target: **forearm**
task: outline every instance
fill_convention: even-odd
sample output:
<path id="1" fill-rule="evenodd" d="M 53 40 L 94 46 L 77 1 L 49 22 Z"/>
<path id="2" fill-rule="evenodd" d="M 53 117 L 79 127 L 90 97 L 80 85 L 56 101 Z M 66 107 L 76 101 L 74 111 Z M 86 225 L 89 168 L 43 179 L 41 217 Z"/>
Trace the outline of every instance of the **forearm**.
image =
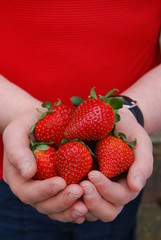
<path id="1" fill-rule="evenodd" d="M 26 111 L 40 106 L 41 104 L 41 102 L 33 97 L 23 90 L 10 82 L 0 75 L 0 107 L 1 111 L 0 118 L 0 133 L 4 132 L 3 131 L 10 122 L 15 118 Z"/>
<path id="2" fill-rule="evenodd" d="M 140 108 L 143 113 L 144 119 L 144 127 L 145 129 L 149 134 L 160 129 L 161 129 L 161 64 L 158 66 L 150 71 L 141 78 L 133 85 L 124 92 L 123 94 L 132 98 L 136 100 L 137 100 L 139 108 Z"/>

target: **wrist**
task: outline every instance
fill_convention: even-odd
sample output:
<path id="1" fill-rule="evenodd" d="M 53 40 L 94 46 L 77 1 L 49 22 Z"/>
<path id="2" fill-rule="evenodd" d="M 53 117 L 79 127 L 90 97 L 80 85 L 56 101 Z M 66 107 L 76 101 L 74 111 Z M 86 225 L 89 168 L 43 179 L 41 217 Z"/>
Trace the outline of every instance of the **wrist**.
<path id="1" fill-rule="evenodd" d="M 142 112 L 138 106 L 137 103 L 137 101 L 128 97 L 124 95 L 120 95 L 122 98 L 123 96 L 124 102 L 124 106 L 132 113 L 139 124 L 143 127 L 144 127 L 144 118 Z"/>
<path id="2" fill-rule="evenodd" d="M 33 97 L 25 91 L 11 82 L 1 75 L 0 76 L 0 97 L 1 95 L 0 104 L 1 113 L 0 118 L 0 132 L 1 134 L 6 127 L 6 126 L 16 118 L 21 115 L 30 110 L 41 106 L 41 102 Z"/>

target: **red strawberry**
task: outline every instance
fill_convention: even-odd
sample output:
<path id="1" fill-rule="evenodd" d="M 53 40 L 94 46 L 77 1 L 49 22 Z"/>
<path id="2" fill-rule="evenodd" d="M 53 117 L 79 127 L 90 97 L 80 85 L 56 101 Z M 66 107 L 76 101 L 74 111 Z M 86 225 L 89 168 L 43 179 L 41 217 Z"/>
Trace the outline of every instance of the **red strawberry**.
<path id="1" fill-rule="evenodd" d="M 64 132 L 67 126 L 73 115 L 73 110 L 72 110 L 67 106 L 63 105 L 59 100 L 59 102 L 55 104 L 52 107 L 52 103 L 44 103 L 42 106 L 47 108 L 48 110 L 44 113 L 40 112 L 42 113 L 42 117 L 37 123 L 34 130 L 35 130 L 35 135 L 37 140 L 43 142 L 53 142 L 53 143 L 55 147 L 59 147 L 62 140 L 64 136 Z"/>
<path id="2" fill-rule="evenodd" d="M 94 95 L 90 96 L 90 98 L 80 104 L 75 111 L 74 115 L 72 119 L 66 129 L 64 135 L 65 139 L 77 139 L 86 140 L 90 141 L 103 139 L 106 136 L 110 133 L 114 126 L 115 122 L 115 114 L 113 109 L 111 105 L 105 102 L 96 96 L 95 91 Z M 94 91 L 93 88 L 91 91 Z"/>
<path id="3" fill-rule="evenodd" d="M 91 154 L 89 150 L 82 142 L 72 141 L 73 142 L 68 142 L 61 146 L 58 150 L 56 154 L 56 158 L 55 161 L 59 174 L 62 178 L 64 178 L 68 185 L 69 184 L 78 183 L 91 169 L 93 161 Z"/>
<path id="4" fill-rule="evenodd" d="M 111 178 L 120 174 L 127 170 L 130 167 L 134 160 L 134 153 L 133 148 L 128 145 L 122 138 L 120 138 L 113 136 L 109 136 L 104 139 L 100 141 L 96 144 L 95 150 L 95 154 L 98 162 L 99 164 L 100 170 L 107 178 Z M 132 142 L 133 144 L 136 142 Z"/>
<path id="5" fill-rule="evenodd" d="M 36 159 L 37 167 L 37 171 L 34 177 L 33 178 L 38 180 L 42 180 L 50 178 L 58 175 L 58 173 L 55 164 L 56 149 L 50 146 L 46 145 L 40 145 L 33 151 Z"/>

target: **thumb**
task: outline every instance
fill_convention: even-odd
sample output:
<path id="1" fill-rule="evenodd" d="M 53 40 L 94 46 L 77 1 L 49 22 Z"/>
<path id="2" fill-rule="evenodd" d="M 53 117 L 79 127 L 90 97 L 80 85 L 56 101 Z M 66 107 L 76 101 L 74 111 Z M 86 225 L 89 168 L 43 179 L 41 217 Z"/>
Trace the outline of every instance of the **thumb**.
<path id="1" fill-rule="evenodd" d="M 17 120 L 13 122 L 4 130 L 3 136 L 4 150 L 8 161 L 19 171 L 22 176 L 28 179 L 32 178 L 36 172 L 37 167 L 36 164 L 35 158 L 32 152 L 29 147 L 30 144 L 29 139 L 29 134 L 30 128 L 26 122 L 27 121 Z"/>
<path id="2" fill-rule="evenodd" d="M 147 141 L 144 139 L 145 140 L 141 142 L 143 143 L 138 143 L 135 150 L 135 159 L 132 165 L 129 170 L 127 178 L 127 182 L 130 189 L 131 188 L 133 191 L 140 192 L 145 185 L 147 180 L 151 175 L 153 170 L 153 159 L 152 146 L 150 142 L 151 141 Z"/>

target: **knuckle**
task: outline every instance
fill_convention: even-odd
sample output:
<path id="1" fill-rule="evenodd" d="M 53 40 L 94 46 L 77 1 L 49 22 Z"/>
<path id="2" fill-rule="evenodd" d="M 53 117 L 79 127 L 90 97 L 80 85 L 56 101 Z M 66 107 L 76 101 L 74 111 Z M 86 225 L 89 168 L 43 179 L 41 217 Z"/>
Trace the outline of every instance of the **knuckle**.
<path id="1" fill-rule="evenodd" d="M 109 211 L 105 214 L 101 220 L 104 222 L 111 222 L 115 220 L 115 219 L 119 214 L 123 208 L 124 207 L 111 207 L 111 209 L 109 209 Z"/>
<path id="2" fill-rule="evenodd" d="M 50 219 L 51 218 L 53 220 L 55 220 L 63 222 L 70 222 L 74 221 L 72 217 L 70 216 L 69 215 L 69 214 L 63 212 L 61 213 L 52 213 L 48 215 Z"/>
<path id="3" fill-rule="evenodd" d="M 20 186 L 14 191 L 18 197 L 22 202 L 26 204 L 30 204 L 30 202 L 29 198 L 25 193 L 23 189 L 24 189 L 24 184 L 21 185 L 23 186 Z"/>
<path id="4" fill-rule="evenodd" d="M 28 197 L 21 193 L 21 191 L 18 191 L 18 195 L 17 193 L 19 199 L 24 203 L 26 204 L 30 204 L 30 202 L 28 198 Z"/>
<path id="5" fill-rule="evenodd" d="M 47 214 L 48 217 L 53 220 L 60 220 L 56 218 L 54 214 Z"/>
<path id="6" fill-rule="evenodd" d="M 44 199 L 46 199 L 50 197 L 51 195 L 52 197 L 53 191 L 52 185 L 50 182 L 47 186 L 47 184 L 43 185 L 43 182 L 40 186 L 39 184 L 40 189 L 39 190 L 41 193 L 41 197 Z"/>
<path id="7" fill-rule="evenodd" d="M 104 222 L 111 222 L 115 219 L 117 215 L 116 215 L 112 213 L 108 214 L 108 215 L 103 217 L 102 220 Z"/>
<path id="8" fill-rule="evenodd" d="M 34 206 L 37 210 L 38 212 L 42 214 L 46 214 L 45 209 L 41 206 L 43 205 L 37 204 L 39 205 L 34 205 Z"/>
<path id="9" fill-rule="evenodd" d="M 89 214 L 85 216 L 86 220 L 92 222 L 99 220 L 98 219 L 98 218 L 91 214 Z"/>
<path id="10" fill-rule="evenodd" d="M 59 199 L 59 206 L 63 206 L 61 207 L 66 206 L 67 206 L 69 202 L 68 198 L 65 194 L 63 197 Z"/>
<path id="11" fill-rule="evenodd" d="M 97 200 L 95 201 L 94 199 L 90 199 L 90 201 L 88 201 L 88 206 L 91 212 L 95 212 L 99 210 L 100 206 L 97 202 Z"/>
<path id="12" fill-rule="evenodd" d="M 60 204 L 63 206 L 69 206 L 76 201 L 76 197 L 71 193 L 69 192 L 70 193 L 66 193 L 63 198 L 60 199 Z"/>
<path id="13" fill-rule="evenodd" d="M 122 192 L 121 191 L 121 195 L 120 193 L 118 197 L 117 195 L 113 201 L 114 206 L 117 207 L 124 206 L 128 201 L 129 203 L 130 198 L 129 193 L 128 195 L 126 191 Z"/>

